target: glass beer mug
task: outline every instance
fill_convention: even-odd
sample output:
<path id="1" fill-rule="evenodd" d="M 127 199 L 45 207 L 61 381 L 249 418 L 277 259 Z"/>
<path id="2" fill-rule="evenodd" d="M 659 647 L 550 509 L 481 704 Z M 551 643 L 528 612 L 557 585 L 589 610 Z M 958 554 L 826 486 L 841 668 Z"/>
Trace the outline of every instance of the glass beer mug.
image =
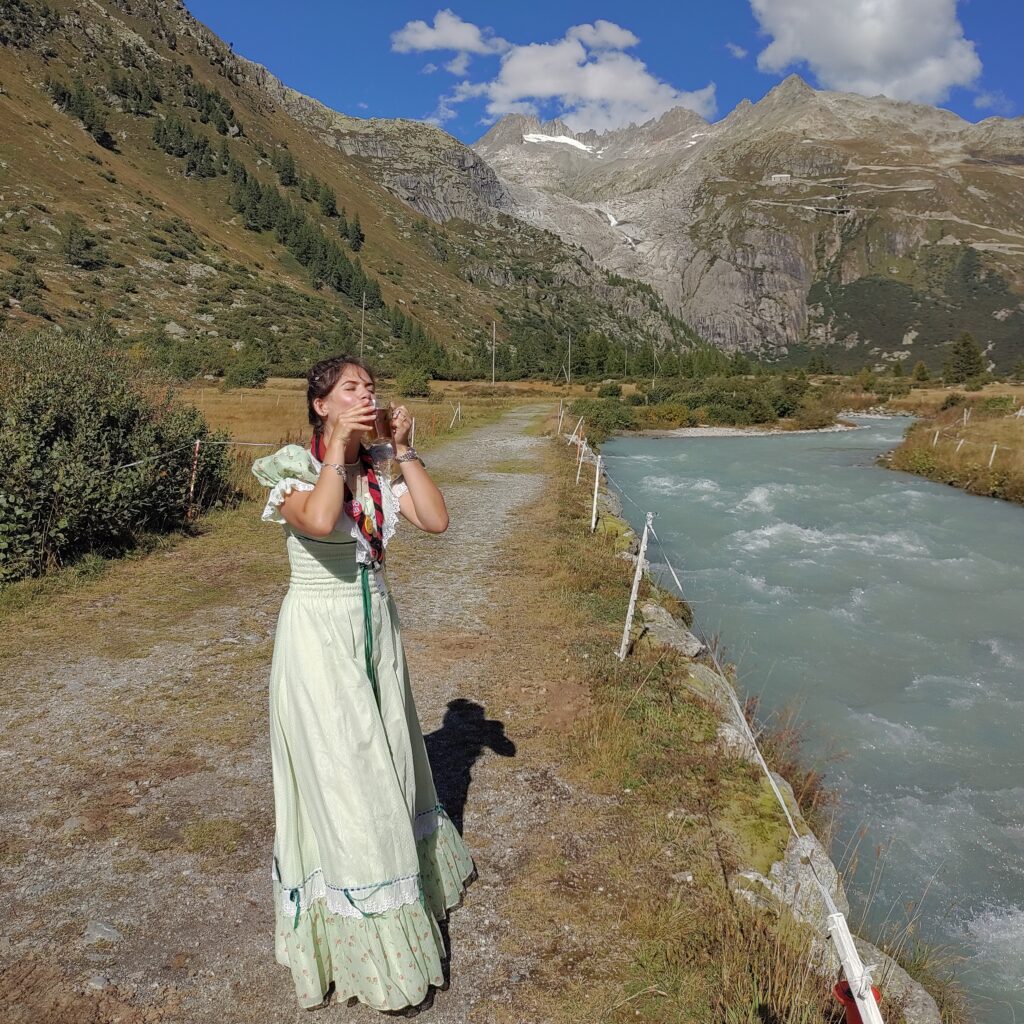
<path id="1" fill-rule="evenodd" d="M 376 461 L 383 461 L 392 459 L 395 454 L 392 423 L 392 405 L 390 401 L 380 396 L 376 396 L 373 400 L 375 423 L 369 437 L 368 446 L 372 458 Z"/>

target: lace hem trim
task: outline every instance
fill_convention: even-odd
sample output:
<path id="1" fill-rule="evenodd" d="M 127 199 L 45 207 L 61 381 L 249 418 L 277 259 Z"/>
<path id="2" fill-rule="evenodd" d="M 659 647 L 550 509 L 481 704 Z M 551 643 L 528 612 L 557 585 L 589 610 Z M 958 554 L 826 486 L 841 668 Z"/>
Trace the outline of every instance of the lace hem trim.
<path id="1" fill-rule="evenodd" d="M 360 886 L 340 887 L 326 883 L 322 869 L 318 869 L 295 887 L 285 889 L 275 857 L 271 879 L 281 887 L 279 899 L 282 912 L 293 916 L 296 922 L 318 900 L 323 899 L 331 913 L 352 918 L 361 918 L 395 909 L 422 900 L 422 889 L 419 872 L 382 882 Z M 434 833 L 444 819 L 450 821 L 442 806 L 438 805 L 415 816 L 414 837 L 418 841 Z"/>
<path id="2" fill-rule="evenodd" d="M 285 478 L 278 482 L 271 490 L 261 517 L 263 521 L 282 525 L 286 522 L 279 510 L 285 499 L 293 490 L 306 491 L 313 491 L 313 484 L 294 478 Z"/>

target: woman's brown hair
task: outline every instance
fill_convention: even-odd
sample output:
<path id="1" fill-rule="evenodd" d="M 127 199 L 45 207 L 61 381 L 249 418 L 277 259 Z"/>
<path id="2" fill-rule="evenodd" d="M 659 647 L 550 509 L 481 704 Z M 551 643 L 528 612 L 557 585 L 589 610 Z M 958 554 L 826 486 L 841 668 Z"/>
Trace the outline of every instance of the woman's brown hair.
<path id="1" fill-rule="evenodd" d="M 368 365 L 362 360 L 356 357 L 347 355 L 339 355 L 322 360 L 311 367 L 307 374 L 307 396 L 308 420 L 313 429 L 314 441 L 318 441 L 322 436 L 324 428 L 324 421 L 314 406 L 314 401 L 327 396 L 338 383 L 346 366 L 352 365 L 361 369 L 369 375 L 371 382 L 376 383 L 375 375 Z"/>

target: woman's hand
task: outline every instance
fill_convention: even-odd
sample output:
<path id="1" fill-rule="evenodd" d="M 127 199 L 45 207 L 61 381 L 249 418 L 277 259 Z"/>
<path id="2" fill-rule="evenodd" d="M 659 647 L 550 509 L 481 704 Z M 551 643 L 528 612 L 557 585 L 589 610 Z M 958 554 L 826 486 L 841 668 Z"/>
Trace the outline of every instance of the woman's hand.
<path id="1" fill-rule="evenodd" d="M 392 413 L 392 429 L 395 446 L 400 445 L 408 446 L 412 423 L 412 419 L 407 410 L 404 406 L 397 406 Z"/>
<path id="2" fill-rule="evenodd" d="M 373 429 L 375 422 L 375 413 L 371 401 L 365 400 L 334 411 L 328 418 L 328 427 L 330 434 L 328 446 L 336 452 L 341 452 L 346 448 L 353 435 L 360 436 Z"/>

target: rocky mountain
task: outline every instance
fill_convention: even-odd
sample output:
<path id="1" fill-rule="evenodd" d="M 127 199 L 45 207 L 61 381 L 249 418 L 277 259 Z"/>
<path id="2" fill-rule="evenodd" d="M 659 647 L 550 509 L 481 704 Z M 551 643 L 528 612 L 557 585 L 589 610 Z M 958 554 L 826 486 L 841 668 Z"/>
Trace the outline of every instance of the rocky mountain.
<path id="1" fill-rule="evenodd" d="M 392 368 L 411 362 L 441 374 L 490 373 L 491 321 L 497 321 L 497 370 L 509 376 L 560 374 L 568 331 L 574 332 L 574 369 L 601 372 L 604 359 L 620 367 L 626 350 L 647 355 L 692 343 L 693 335 L 651 287 L 612 273 L 575 245 L 505 214 L 515 208 L 507 189 L 484 159 L 440 130 L 416 122 L 364 120 L 339 114 L 285 86 L 266 69 L 245 59 L 191 16 L 180 0 L 5 0 L 0 5 L 0 325 L 73 327 L 91 322 L 164 360 L 181 373 L 225 372 L 251 361 L 277 372 L 297 372 L 323 352 L 360 346 Z"/>
<path id="2" fill-rule="evenodd" d="M 819 91 L 792 75 L 756 104 L 746 101 L 713 125 L 680 108 L 643 125 L 602 133 L 574 133 L 566 125 L 513 115 L 500 120 L 474 147 L 505 183 L 517 217 L 583 246 L 604 267 L 651 284 L 675 311 L 711 343 L 768 357 L 801 357 L 809 346 L 823 347 L 835 363 L 848 366 L 922 359 L 937 367 L 943 345 L 962 330 L 972 331 L 996 366 L 1008 369 L 1024 352 L 1024 118 L 968 123 L 949 111 L 885 99 Z"/>

